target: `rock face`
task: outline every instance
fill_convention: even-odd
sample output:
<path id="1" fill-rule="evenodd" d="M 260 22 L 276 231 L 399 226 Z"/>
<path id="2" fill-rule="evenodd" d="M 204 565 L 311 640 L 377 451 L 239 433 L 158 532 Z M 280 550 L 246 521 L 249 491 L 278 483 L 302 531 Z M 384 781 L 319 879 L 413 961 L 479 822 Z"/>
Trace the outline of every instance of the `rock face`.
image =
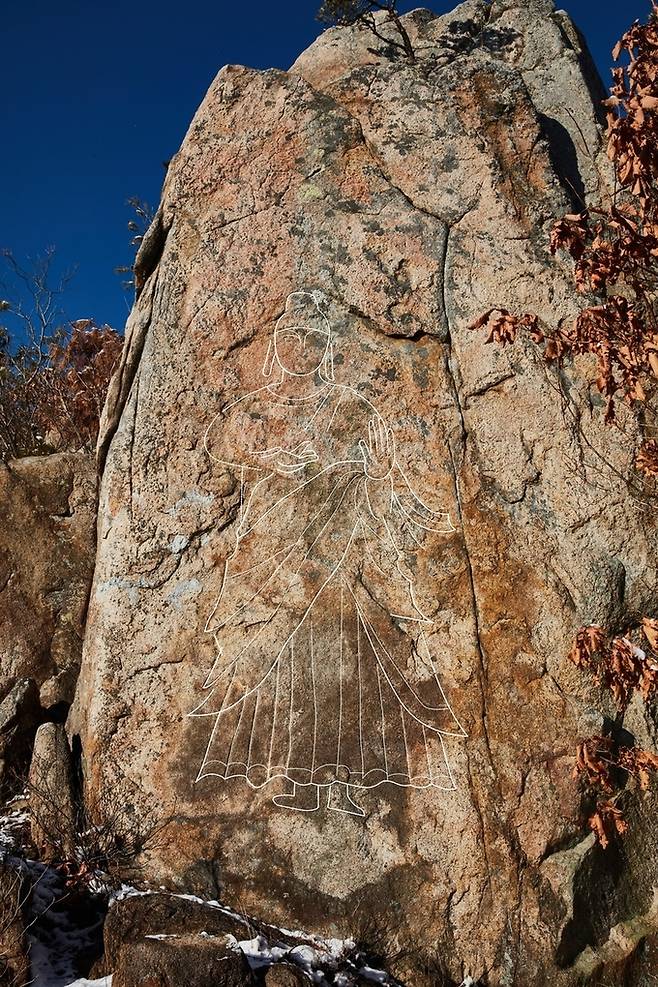
<path id="1" fill-rule="evenodd" d="M 20 790 L 24 781 L 30 761 L 34 736 L 43 716 L 39 700 L 39 692 L 33 679 L 19 679 L 7 678 L 0 680 L 0 792 L 4 796 L 11 791 Z"/>
<path id="2" fill-rule="evenodd" d="M 247 929 L 238 917 L 233 918 L 220 909 L 208 907 L 198 902 L 156 893 L 151 895 L 129 897 L 115 902 L 108 911 L 103 930 L 104 946 L 104 963 L 109 972 L 119 969 L 121 949 L 157 935 L 173 938 L 178 935 L 200 936 L 203 932 L 217 940 L 230 935 L 239 940 L 245 937 Z"/>
<path id="3" fill-rule="evenodd" d="M 215 902 L 202 902 L 185 896 L 160 893 L 128 897 L 114 902 L 108 911 L 103 930 L 104 944 L 103 972 L 114 972 L 115 981 L 124 984 L 141 983 L 142 972 L 149 972 L 149 963 L 164 962 L 164 971 L 172 983 L 186 982 L 215 987 L 216 963 L 228 963 L 227 972 L 245 978 L 234 982 L 248 985 L 254 983 L 292 987 L 310 982 L 311 974 L 326 958 L 321 951 L 312 967 L 308 957 L 309 950 L 318 944 L 247 918 L 222 908 Z M 242 959 L 241 943 L 251 950 L 262 943 L 272 964 L 265 974 L 266 960 L 261 959 L 261 969 L 255 979 Z M 301 962 L 307 960 L 308 974 L 294 964 L 295 957 Z M 159 940 L 166 944 L 163 952 L 155 952 Z M 136 962 L 138 969 L 137 980 L 134 970 Z M 317 972 L 314 981 L 320 982 Z"/>
<path id="4" fill-rule="evenodd" d="M 96 503 L 96 468 L 90 456 L 80 453 L 59 453 L 45 457 L 31 457 L 0 464 L 0 676 L 15 679 L 32 678 L 40 691 L 41 705 L 45 708 L 72 701 L 80 661 L 85 611 L 94 563 Z"/>
<path id="5" fill-rule="evenodd" d="M 119 987 L 178 987 L 183 984 L 195 987 L 256 987 L 256 982 L 243 955 L 232 948 L 226 938 L 217 940 L 207 934 L 198 936 L 186 934 L 170 937 L 158 936 L 123 947 L 120 953 L 119 964 L 111 982 Z"/>
<path id="6" fill-rule="evenodd" d="M 36 733 L 29 775 L 29 788 L 32 843 L 40 849 L 40 859 L 72 860 L 74 855 L 76 830 L 76 813 L 73 783 L 73 768 L 71 754 L 63 724 L 48 722 L 40 726 Z"/>
<path id="7" fill-rule="evenodd" d="M 492 305 L 536 313 L 550 325 L 577 307 L 567 265 L 547 253 L 550 223 L 593 189 L 602 144 L 596 109 L 600 86 L 572 23 L 546 0 L 469 2 L 447 16 L 418 11 L 404 19 L 419 57 L 415 66 L 392 58 L 359 29 L 327 30 L 287 73 L 228 66 L 213 83 L 167 175 L 160 211 L 138 257 L 139 296 L 129 321 L 123 362 L 113 385 L 102 434 L 99 546 L 81 676 L 70 728 L 82 741 L 89 792 L 122 791 L 139 810 L 173 815 L 166 843 L 148 857 L 149 875 L 184 890 L 207 893 L 293 928 L 340 936 L 384 928 L 400 979 L 416 986 L 471 977 L 493 984 L 572 983 L 612 962 L 622 964 L 655 925 L 656 860 L 643 847 L 656 816 L 652 803 L 638 804 L 623 847 L 603 854 L 583 832 L 579 791 L 571 773 L 576 739 L 613 711 L 565 657 L 577 626 L 592 620 L 616 629 L 655 601 L 656 521 L 620 480 L 633 455 L 633 437 L 606 428 L 579 366 L 559 382 L 523 344 L 497 352 L 467 327 Z M 651 743 L 652 726 L 637 708 L 626 723 L 642 743 Z"/>

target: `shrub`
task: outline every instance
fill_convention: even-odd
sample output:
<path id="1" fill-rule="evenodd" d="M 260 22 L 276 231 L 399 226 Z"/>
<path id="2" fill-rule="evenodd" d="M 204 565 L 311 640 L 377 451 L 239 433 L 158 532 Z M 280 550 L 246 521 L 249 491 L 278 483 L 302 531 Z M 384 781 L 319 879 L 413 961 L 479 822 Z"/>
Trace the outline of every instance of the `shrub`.
<path id="1" fill-rule="evenodd" d="M 347 26 L 360 25 L 369 31 L 374 37 L 383 42 L 390 53 L 402 54 L 411 62 L 415 62 L 415 55 L 410 38 L 400 18 L 396 0 L 324 0 L 317 14 L 318 19 L 324 23 Z M 383 35 L 380 29 L 384 23 L 392 24 L 394 36 Z M 382 13 L 386 16 L 381 21 L 376 18 L 376 13 Z"/>
<path id="2" fill-rule="evenodd" d="M 9 251 L 3 251 L 1 255 L 13 276 L 13 289 L 28 298 L 27 303 L 0 300 L 0 309 L 15 326 L 13 334 L 7 326 L 0 326 L 0 460 L 64 449 L 93 448 L 98 432 L 100 415 L 111 376 L 117 364 L 122 348 L 122 337 L 108 326 L 98 326 L 90 319 L 68 322 L 62 321 L 58 302 L 68 279 L 54 281 L 51 274 L 54 254 L 50 251 L 29 269 L 22 268 Z"/>
<path id="3" fill-rule="evenodd" d="M 130 802 L 113 789 L 104 790 L 100 795 L 82 798 L 80 791 L 74 801 L 62 797 L 58 775 L 48 770 L 48 765 L 35 764 L 26 783 L 31 815 L 43 845 L 36 849 L 65 879 L 66 886 L 71 889 L 114 885 L 124 880 L 134 880 L 140 877 L 140 855 L 163 847 L 172 816 L 161 819 L 155 810 L 138 813 Z"/>

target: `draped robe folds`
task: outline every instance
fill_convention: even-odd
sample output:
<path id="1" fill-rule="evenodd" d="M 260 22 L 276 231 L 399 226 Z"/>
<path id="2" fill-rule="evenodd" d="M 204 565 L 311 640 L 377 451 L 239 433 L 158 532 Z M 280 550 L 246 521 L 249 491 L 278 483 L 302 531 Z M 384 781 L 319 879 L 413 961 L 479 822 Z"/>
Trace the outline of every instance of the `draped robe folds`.
<path id="1" fill-rule="evenodd" d="M 236 470 L 241 482 L 241 505 L 234 552 L 226 562 L 220 595 L 207 621 L 206 632 L 214 634 L 217 658 L 204 686 L 207 695 L 191 715 L 211 717 L 212 731 L 199 776 L 244 777 L 255 788 L 281 776 L 295 783 L 326 785 L 338 781 L 363 788 L 389 781 L 403 786 L 454 788 L 441 736 L 465 736 L 443 693 L 423 631 L 429 622 L 417 607 L 413 590 L 413 553 L 427 531 L 452 531 L 447 514 L 433 513 L 418 499 L 394 457 L 386 476 L 368 477 L 359 441 L 368 442 L 369 422 L 383 422 L 375 408 L 353 389 L 327 382 L 308 398 L 293 399 L 277 394 L 276 387 L 265 387 L 231 403 L 213 419 L 205 439 L 210 457 Z"/>

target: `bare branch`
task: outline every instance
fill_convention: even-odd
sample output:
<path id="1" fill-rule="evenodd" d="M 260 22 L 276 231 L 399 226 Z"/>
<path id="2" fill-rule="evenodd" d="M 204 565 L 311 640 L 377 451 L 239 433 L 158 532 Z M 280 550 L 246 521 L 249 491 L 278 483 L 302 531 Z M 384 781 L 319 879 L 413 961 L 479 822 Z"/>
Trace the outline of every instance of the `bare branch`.
<path id="1" fill-rule="evenodd" d="M 415 54 L 411 40 L 398 12 L 396 0 L 324 0 L 317 14 L 318 19 L 327 24 L 347 26 L 361 25 L 389 48 L 399 51 L 411 62 L 415 62 Z M 382 33 L 381 28 L 385 24 L 392 24 L 398 37 L 391 37 Z M 380 20 L 375 17 L 376 13 L 383 13 L 389 16 Z"/>

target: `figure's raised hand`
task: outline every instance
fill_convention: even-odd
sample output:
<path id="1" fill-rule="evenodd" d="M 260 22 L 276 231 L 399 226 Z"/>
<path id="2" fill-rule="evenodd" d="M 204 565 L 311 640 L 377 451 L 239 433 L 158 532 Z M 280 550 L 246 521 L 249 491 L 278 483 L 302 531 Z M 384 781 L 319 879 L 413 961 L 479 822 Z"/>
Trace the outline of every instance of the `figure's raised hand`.
<path id="1" fill-rule="evenodd" d="M 368 421 L 368 441 L 360 440 L 359 447 L 363 456 L 365 471 L 367 476 L 372 479 L 382 479 L 387 477 L 393 468 L 395 457 L 395 447 L 392 432 L 379 416 Z"/>

